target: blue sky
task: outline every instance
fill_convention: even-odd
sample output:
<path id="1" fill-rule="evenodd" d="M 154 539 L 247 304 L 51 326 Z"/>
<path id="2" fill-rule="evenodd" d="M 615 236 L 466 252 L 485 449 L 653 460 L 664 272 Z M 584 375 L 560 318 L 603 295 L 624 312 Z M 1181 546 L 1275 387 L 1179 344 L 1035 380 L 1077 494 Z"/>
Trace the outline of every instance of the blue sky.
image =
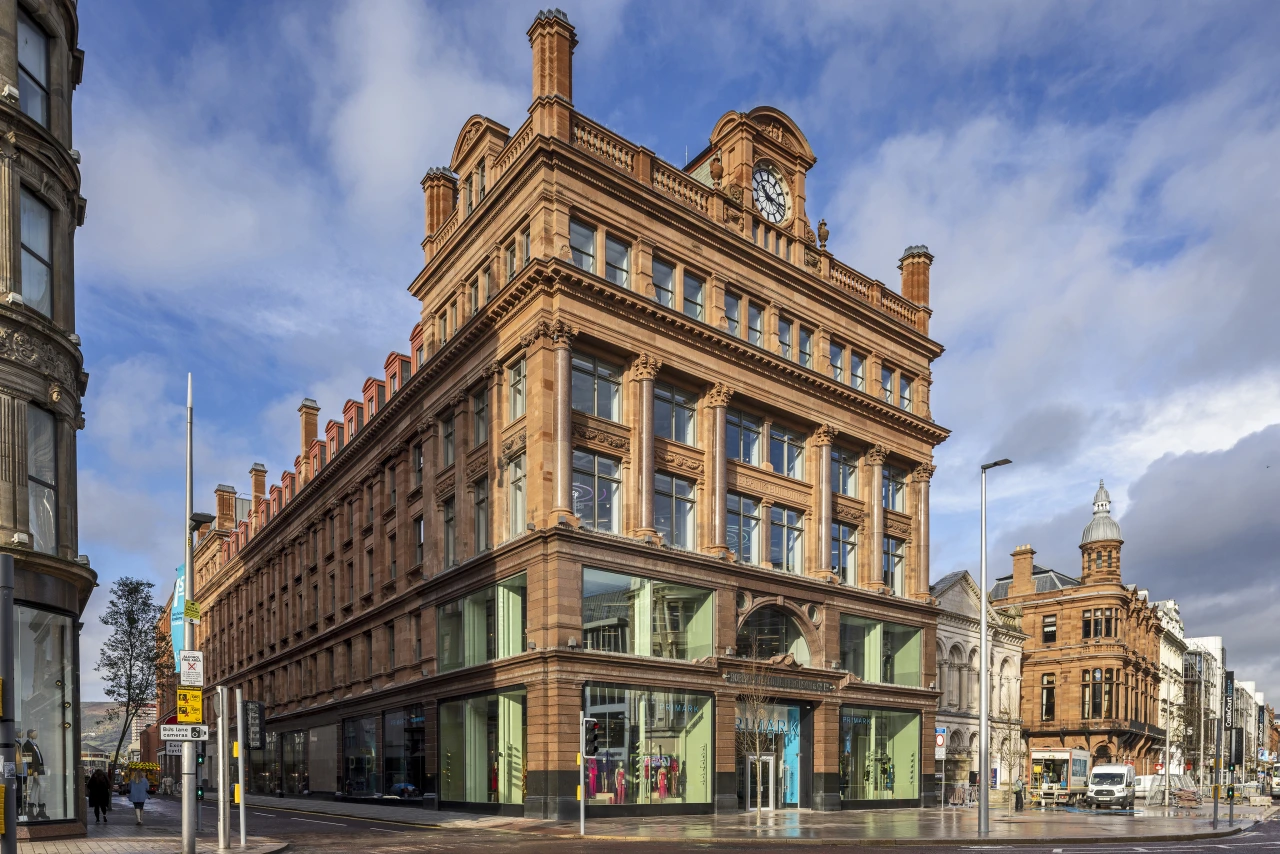
<path id="1" fill-rule="evenodd" d="M 1280 161 L 1280 7 L 1272 3 L 588 3 L 561 3 L 577 30 L 576 108 L 678 165 L 705 146 L 714 121 L 727 110 L 772 104 L 794 117 L 820 158 L 807 183 L 809 215 L 829 221 L 831 249 L 860 270 L 894 284 L 902 248 L 924 242 L 934 253 L 932 334 L 949 349 L 934 367 L 933 414 L 955 433 L 936 455 L 933 573 L 977 567 L 977 463 L 998 455 L 1017 462 L 993 475 L 990 509 L 993 575 L 1007 573 L 1012 547 L 1031 541 L 1042 563 L 1074 573 L 1097 479 L 1106 478 L 1125 537 L 1125 578 L 1181 603 L 1189 635 L 1224 634 L 1231 666 L 1280 699 L 1280 658 L 1273 653 L 1280 610 L 1280 350 L 1271 327 L 1280 316 Z M 462 121 L 478 112 L 517 128 L 528 106 L 530 58 L 525 33 L 539 6 L 524 3 L 316 2 L 119 3 L 81 5 L 85 77 L 74 98 L 88 215 L 77 241 L 78 324 L 91 377 L 80 449 L 81 543 L 105 585 L 120 574 L 149 575 L 166 589 L 181 558 L 184 379 L 194 371 L 197 403 L 196 506 L 211 510 L 216 482 L 247 489 L 249 464 L 262 460 L 275 481 L 297 452 L 297 404 L 310 395 L 330 418 L 394 348 L 404 352 L 418 309 L 405 290 L 421 263 L 423 172 L 447 162 Z M 82 650 L 88 664 L 101 636 L 102 591 L 90 602 Z M 84 697 L 100 696 L 98 677 L 85 668 Z"/>

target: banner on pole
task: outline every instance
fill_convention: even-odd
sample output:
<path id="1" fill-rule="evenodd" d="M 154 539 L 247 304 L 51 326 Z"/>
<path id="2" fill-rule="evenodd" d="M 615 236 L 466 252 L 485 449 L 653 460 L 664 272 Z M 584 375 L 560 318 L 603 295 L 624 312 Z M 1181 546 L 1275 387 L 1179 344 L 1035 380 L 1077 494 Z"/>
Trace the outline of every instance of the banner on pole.
<path id="1" fill-rule="evenodd" d="M 185 624 L 184 620 L 185 600 L 185 563 L 175 570 L 177 577 L 174 585 L 171 612 L 171 640 L 173 648 L 174 672 L 179 672 L 179 654 L 185 646 Z"/>

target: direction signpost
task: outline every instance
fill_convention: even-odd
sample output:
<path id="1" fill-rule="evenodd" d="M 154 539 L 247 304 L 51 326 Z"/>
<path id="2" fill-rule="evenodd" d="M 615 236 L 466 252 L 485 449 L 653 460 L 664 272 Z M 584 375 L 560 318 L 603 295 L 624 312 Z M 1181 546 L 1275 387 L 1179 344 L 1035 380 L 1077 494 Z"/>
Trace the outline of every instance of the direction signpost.
<path id="1" fill-rule="evenodd" d="M 940 808 L 945 810 L 945 768 L 947 727 L 935 727 L 935 749 L 934 753 L 935 763 L 935 769 L 941 767 L 942 771 L 936 771 L 936 775 L 940 784 Z M 936 765 L 940 760 L 944 764 L 940 766 Z"/>

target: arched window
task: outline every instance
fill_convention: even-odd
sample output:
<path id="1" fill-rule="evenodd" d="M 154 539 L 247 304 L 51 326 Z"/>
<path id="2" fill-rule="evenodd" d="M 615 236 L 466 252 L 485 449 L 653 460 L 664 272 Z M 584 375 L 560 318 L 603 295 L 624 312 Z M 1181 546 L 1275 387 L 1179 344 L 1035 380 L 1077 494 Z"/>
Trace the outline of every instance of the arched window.
<path id="1" fill-rule="evenodd" d="M 765 660 L 777 655 L 791 653 L 799 664 L 806 666 L 810 664 L 810 653 L 802 632 L 795 618 L 780 608 L 773 606 L 765 606 L 751 613 L 740 628 L 737 637 L 737 651 L 739 656 L 761 660 Z"/>

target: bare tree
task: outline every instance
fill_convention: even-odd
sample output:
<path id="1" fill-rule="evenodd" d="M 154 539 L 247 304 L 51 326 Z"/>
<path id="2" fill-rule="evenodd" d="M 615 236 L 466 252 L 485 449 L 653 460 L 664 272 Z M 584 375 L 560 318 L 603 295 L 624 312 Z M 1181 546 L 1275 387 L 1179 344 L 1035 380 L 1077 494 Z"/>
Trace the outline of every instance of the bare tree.
<path id="1" fill-rule="evenodd" d="M 129 729 L 141 709 L 155 699 L 157 665 L 163 656 L 164 647 L 159 643 L 155 625 L 163 609 L 152 598 L 153 582 L 125 576 L 115 581 L 111 588 L 111 597 L 101 620 L 112 632 L 100 650 L 98 663 L 95 669 L 104 679 L 106 696 L 117 705 L 107 712 L 108 721 L 121 723 L 121 729 L 116 748 L 110 760 L 107 775 L 111 778 Z"/>
<path id="2" fill-rule="evenodd" d="M 751 647 L 739 648 L 738 653 L 746 656 L 746 672 L 734 680 L 739 689 L 737 697 L 739 724 L 735 729 L 737 751 L 743 756 L 745 770 L 749 761 L 754 761 L 754 780 L 757 828 L 762 824 L 762 798 L 764 791 L 763 771 L 765 767 L 764 757 L 776 753 L 777 735 L 763 725 L 778 699 L 769 692 L 767 675 L 771 672 L 770 662 L 757 659 L 753 643 Z"/>
<path id="3" fill-rule="evenodd" d="M 1023 737 L 1022 726 L 1019 709 L 1009 707 L 1016 699 L 1017 695 L 1003 690 L 999 691 L 1000 701 L 997 716 L 991 723 L 992 742 L 1000 746 L 999 760 L 1005 779 L 1009 781 L 1009 808 L 1012 812 L 1015 805 L 1012 786 L 1014 780 L 1023 773 L 1028 753 L 1026 742 Z M 989 781 L 980 781 L 980 785 L 989 785 Z"/>

